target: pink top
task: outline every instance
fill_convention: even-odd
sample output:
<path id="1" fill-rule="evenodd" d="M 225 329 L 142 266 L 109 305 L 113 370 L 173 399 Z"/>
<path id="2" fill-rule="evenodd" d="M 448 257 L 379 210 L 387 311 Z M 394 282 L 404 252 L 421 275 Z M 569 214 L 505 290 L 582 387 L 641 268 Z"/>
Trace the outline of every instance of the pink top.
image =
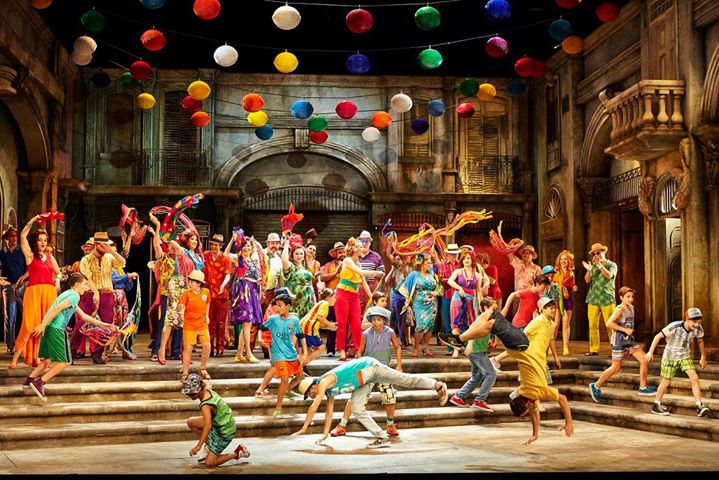
<path id="1" fill-rule="evenodd" d="M 52 262 L 49 256 L 45 256 L 45 260 L 44 262 L 36 257 L 34 257 L 31 263 L 27 267 L 27 269 L 29 276 L 28 286 L 44 284 L 54 285 L 54 271 Z"/>

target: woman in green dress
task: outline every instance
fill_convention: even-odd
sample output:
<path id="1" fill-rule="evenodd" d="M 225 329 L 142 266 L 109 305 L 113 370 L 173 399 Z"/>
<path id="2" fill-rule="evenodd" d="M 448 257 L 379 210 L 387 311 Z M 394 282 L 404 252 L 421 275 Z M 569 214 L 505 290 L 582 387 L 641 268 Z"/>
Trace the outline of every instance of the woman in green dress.
<path id="1" fill-rule="evenodd" d="M 290 247 L 289 238 L 285 238 L 285 243 L 281 257 L 283 266 L 283 275 L 284 285 L 296 296 L 290 310 L 296 313 L 300 319 L 310 311 L 316 302 L 312 281 L 314 277 L 312 273 L 305 267 L 304 260 L 305 252 L 301 244 L 295 248 Z"/>

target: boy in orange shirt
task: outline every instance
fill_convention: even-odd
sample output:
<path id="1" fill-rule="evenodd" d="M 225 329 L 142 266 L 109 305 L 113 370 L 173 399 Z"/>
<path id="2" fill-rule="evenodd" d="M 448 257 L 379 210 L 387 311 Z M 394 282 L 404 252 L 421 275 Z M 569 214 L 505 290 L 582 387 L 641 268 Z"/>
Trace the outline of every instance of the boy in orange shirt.
<path id="1" fill-rule="evenodd" d="M 199 339 L 202 349 L 199 371 L 204 380 L 211 380 L 206 368 L 211 348 L 209 330 L 209 316 L 210 294 L 208 288 L 203 288 L 205 281 L 204 272 L 197 270 L 193 270 L 188 277 L 189 288 L 182 293 L 179 299 L 177 309 L 178 314 L 182 319 L 184 353 L 182 357 L 183 370 L 182 375 L 182 382 L 188 377 L 190 363 L 193 347 Z"/>

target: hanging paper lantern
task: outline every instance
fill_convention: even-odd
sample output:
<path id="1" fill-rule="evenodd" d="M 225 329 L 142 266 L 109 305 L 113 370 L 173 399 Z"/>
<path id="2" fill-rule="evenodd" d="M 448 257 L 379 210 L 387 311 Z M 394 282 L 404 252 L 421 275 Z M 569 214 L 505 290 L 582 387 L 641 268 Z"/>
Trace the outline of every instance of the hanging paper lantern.
<path id="1" fill-rule="evenodd" d="M 485 6 L 485 13 L 491 20 L 500 21 L 506 20 L 510 18 L 511 14 L 511 6 L 507 0 L 489 0 Z"/>
<path id="2" fill-rule="evenodd" d="M 297 9 L 288 5 L 281 6 L 276 9 L 272 16 L 273 23 L 279 28 L 283 30 L 291 30 L 297 27 L 301 20 L 301 15 Z"/>
<path id="3" fill-rule="evenodd" d="M 481 100 L 490 100 L 495 97 L 497 93 L 496 88 L 492 84 L 488 83 L 484 83 L 479 86 L 479 90 L 476 96 Z"/>
<path id="4" fill-rule="evenodd" d="M 164 34 L 160 31 L 155 29 L 149 29 L 143 33 L 141 37 L 141 41 L 143 45 L 147 50 L 154 51 L 158 51 L 162 49 L 166 44 L 166 38 Z"/>
<path id="5" fill-rule="evenodd" d="M 268 116 L 265 112 L 260 110 L 261 111 L 252 112 L 248 114 L 247 119 L 250 124 L 255 127 L 261 127 L 265 125 L 268 121 Z"/>
<path id="6" fill-rule="evenodd" d="M 195 99 L 188 95 L 183 98 L 181 105 L 183 109 L 190 112 L 190 113 L 194 113 L 202 109 L 202 101 Z"/>
<path id="7" fill-rule="evenodd" d="M 351 100 L 346 99 L 339 102 L 336 107 L 335 111 L 338 116 L 343 119 L 350 119 L 354 117 L 357 111 L 357 105 Z"/>
<path id="8" fill-rule="evenodd" d="M 365 33 L 371 29 L 373 25 L 373 18 L 370 12 L 361 8 L 357 8 L 349 12 L 346 17 L 346 24 L 350 31 L 357 34 Z"/>
<path id="9" fill-rule="evenodd" d="M 465 78 L 467 79 L 462 80 L 459 85 L 459 89 L 462 95 L 467 97 L 471 97 L 477 94 L 479 90 L 479 84 L 477 80 L 469 78 Z"/>
<path id="10" fill-rule="evenodd" d="M 254 93 L 250 93 L 245 95 L 242 99 L 242 105 L 244 109 L 248 112 L 258 112 L 263 108 L 265 103 L 262 96 L 258 94 Z"/>
<path id="11" fill-rule="evenodd" d="M 366 127 L 362 133 L 362 137 L 365 141 L 369 143 L 373 143 L 381 138 L 381 132 L 375 127 Z"/>
<path id="12" fill-rule="evenodd" d="M 93 10 L 89 10 L 83 14 L 80 20 L 85 29 L 91 32 L 97 32 L 101 30 L 105 27 L 106 23 L 106 19 L 103 14 L 97 11 Z"/>
<path id="13" fill-rule="evenodd" d="M 217 0 L 195 0 L 193 7 L 193 10 L 196 16 L 203 20 L 211 20 L 215 18 L 219 15 L 221 8 L 221 3 Z"/>
<path id="14" fill-rule="evenodd" d="M 208 97 L 211 93 L 211 89 L 209 85 L 203 81 L 199 80 L 191 83 L 188 87 L 187 92 L 193 99 L 202 101 Z"/>
<path id="15" fill-rule="evenodd" d="M 388 128 L 392 121 L 392 119 L 389 113 L 381 111 L 374 114 L 371 119 L 371 122 L 373 126 L 379 129 L 384 129 Z"/>
<path id="16" fill-rule="evenodd" d="M 526 89 L 526 85 L 523 80 L 519 79 L 520 78 L 515 78 L 509 82 L 507 86 L 510 96 L 517 97 L 524 93 L 525 89 Z"/>
<path id="17" fill-rule="evenodd" d="M 305 119 L 310 117 L 314 111 L 314 109 L 311 103 L 304 99 L 302 99 L 294 102 L 291 106 L 290 112 L 293 117 L 300 119 Z"/>
<path id="18" fill-rule="evenodd" d="M 427 132 L 429 128 L 429 123 L 426 119 L 422 118 L 416 118 L 411 123 L 411 129 L 416 135 L 421 135 Z"/>
<path id="19" fill-rule="evenodd" d="M 537 60 L 533 60 L 532 68 L 530 75 L 535 78 L 540 78 L 544 76 L 548 71 L 545 63 L 541 61 Z"/>
<path id="20" fill-rule="evenodd" d="M 197 111 L 191 115 L 191 120 L 194 126 L 202 128 L 210 124 L 210 116 L 206 112 L 202 111 Z"/>
<path id="21" fill-rule="evenodd" d="M 255 129 L 255 135 L 261 140 L 268 140 L 272 137 L 274 132 L 271 126 L 266 124 L 261 127 Z"/>
<path id="22" fill-rule="evenodd" d="M 322 116 L 317 115 L 308 120 L 307 125 L 308 129 L 313 132 L 319 132 L 325 130 L 327 127 L 327 120 Z"/>
<path id="23" fill-rule="evenodd" d="M 417 10 L 414 17 L 416 25 L 423 30 L 431 30 L 437 28 L 441 22 L 441 16 L 439 11 L 436 8 L 429 6 L 422 7 Z"/>
<path id="24" fill-rule="evenodd" d="M 573 33 L 573 28 L 570 22 L 566 20 L 562 19 L 559 19 L 552 21 L 548 28 L 549 34 L 554 40 L 561 41 Z"/>
<path id="25" fill-rule="evenodd" d="M 465 102 L 457 106 L 456 111 L 460 118 L 468 118 L 472 117 L 475 111 L 474 107 L 471 103 Z"/>
<path id="26" fill-rule="evenodd" d="M 147 110 L 153 108 L 156 102 L 155 98 L 151 94 L 147 93 L 142 93 L 137 96 L 136 101 L 137 101 L 137 105 L 140 109 Z"/>
<path id="27" fill-rule="evenodd" d="M 445 105 L 443 101 L 439 99 L 433 99 L 428 104 L 428 111 L 429 115 L 436 117 L 443 115 L 445 111 Z"/>
<path id="28" fill-rule="evenodd" d="M 95 51 L 97 47 L 97 44 L 94 39 L 88 36 L 80 36 L 74 41 L 73 46 L 74 51 L 81 55 L 92 55 Z"/>
<path id="29" fill-rule="evenodd" d="M 570 35 L 562 41 L 562 48 L 567 54 L 572 55 L 576 55 L 582 52 L 584 46 L 584 42 L 582 38 L 578 36 L 574 35 Z"/>
<path id="30" fill-rule="evenodd" d="M 118 79 L 118 80 L 122 87 L 127 88 L 132 88 L 138 86 L 139 82 L 133 78 L 130 72 L 124 72 Z"/>
<path id="31" fill-rule="evenodd" d="M 135 80 L 142 81 L 149 79 L 152 75 L 153 71 L 149 63 L 142 61 L 134 61 L 130 66 L 130 73 Z"/>
<path id="32" fill-rule="evenodd" d="M 30 0 L 29 2 L 32 7 L 36 9 L 41 10 L 48 8 L 51 4 L 53 0 Z"/>
<path id="33" fill-rule="evenodd" d="M 363 74 L 367 73 L 370 69 L 371 63 L 368 57 L 363 54 L 357 53 L 352 55 L 347 59 L 346 64 L 347 69 L 350 73 L 355 74 Z"/>
<path id="34" fill-rule="evenodd" d="M 80 54 L 76 51 L 71 54 L 70 58 L 72 62 L 79 66 L 84 66 L 89 64 L 92 60 L 93 56 L 91 55 L 84 55 Z"/>
<path id="35" fill-rule="evenodd" d="M 411 109 L 413 104 L 412 99 L 408 95 L 401 93 L 394 95 L 391 99 L 391 109 L 399 113 L 403 113 L 407 112 Z"/>
<path id="36" fill-rule="evenodd" d="M 432 70 L 438 68 L 442 64 L 443 60 L 442 56 L 439 51 L 429 48 L 424 50 L 419 54 L 418 58 L 418 62 L 420 66 L 424 69 L 428 70 Z"/>
<path id="37" fill-rule="evenodd" d="M 555 0 L 556 4 L 560 7 L 566 9 L 571 9 L 577 7 L 581 1 L 582 0 Z"/>
<path id="38" fill-rule="evenodd" d="M 109 86 L 112 81 L 110 76 L 105 72 L 97 72 L 92 76 L 91 80 L 94 85 L 98 88 L 103 89 Z"/>
<path id="39" fill-rule="evenodd" d="M 298 61 L 297 57 L 293 54 L 289 52 L 285 51 L 278 54 L 275 58 L 273 63 L 275 67 L 279 72 L 284 73 L 290 73 L 295 70 L 298 66 Z"/>
<path id="40" fill-rule="evenodd" d="M 508 53 L 509 49 L 508 43 L 503 37 L 496 36 L 489 39 L 485 45 L 485 51 L 490 57 L 495 58 L 500 58 L 504 56 Z"/>
<path id="41" fill-rule="evenodd" d="M 317 131 L 310 131 L 309 134 L 309 138 L 311 142 L 317 144 L 321 144 L 326 142 L 328 138 L 328 134 L 326 130 L 315 132 Z"/>
<path id="42" fill-rule="evenodd" d="M 534 60 L 526 56 L 519 59 L 515 64 L 514 69 L 518 76 L 523 77 L 527 77 L 531 76 L 533 69 L 533 64 Z"/>
<path id="43" fill-rule="evenodd" d="M 619 16 L 620 10 L 619 6 L 613 2 L 608 1 L 602 3 L 598 5 L 595 12 L 598 18 L 603 22 L 609 22 L 615 20 Z"/>
<path id="44" fill-rule="evenodd" d="M 225 67 L 229 67 L 233 65 L 237 62 L 238 58 L 238 53 L 236 49 L 228 45 L 224 45 L 217 48 L 214 53 L 213 57 L 216 63 L 220 66 Z"/>
<path id="45" fill-rule="evenodd" d="M 139 0 L 141 4 L 145 7 L 149 9 L 158 9 L 165 5 L 166 1 L 167 0 Z"/>

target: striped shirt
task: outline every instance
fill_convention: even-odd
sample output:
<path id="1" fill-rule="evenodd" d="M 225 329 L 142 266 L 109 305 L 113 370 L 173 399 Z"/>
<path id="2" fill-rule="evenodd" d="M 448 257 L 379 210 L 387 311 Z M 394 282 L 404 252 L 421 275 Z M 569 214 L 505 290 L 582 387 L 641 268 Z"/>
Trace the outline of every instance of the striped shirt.
<path id="1" fill-rule="evenodd" d="M 112 270 L 121 266 L 112 254 L 108 253 L 103 254 L 99 259 L 93 250 L 90 254 L 83 257 L 80 262 L 80 272 L 93 282 L 98 290 L 104 290 L 106 291 L 113 290 L 112 277 Z"/>
<path id="2" fill-rule="evenodd" d="M 694 338 L 701 339 L 704 337 L 703 327 L 699 326 L 691 331 L 686 330 L 683 325 L 683 321 L 675 321 L 663 328 L 662 332 L 666 340 L 666 345 L 663 354 L 663 359 L 672 360 L 679 360 L 687 358 L 691 358 L 690 346 Z"/>
<path id="3" fill-rule="evenodd" d="M 359 264 L 362 270 L 371 271 L 385 271 L 384 263 L 380 255 L 376 252 L 369 250 L 367 255 L 359 257 Z M 372 281 L 378 281 L 378 279 L 372 279 Z"/>

